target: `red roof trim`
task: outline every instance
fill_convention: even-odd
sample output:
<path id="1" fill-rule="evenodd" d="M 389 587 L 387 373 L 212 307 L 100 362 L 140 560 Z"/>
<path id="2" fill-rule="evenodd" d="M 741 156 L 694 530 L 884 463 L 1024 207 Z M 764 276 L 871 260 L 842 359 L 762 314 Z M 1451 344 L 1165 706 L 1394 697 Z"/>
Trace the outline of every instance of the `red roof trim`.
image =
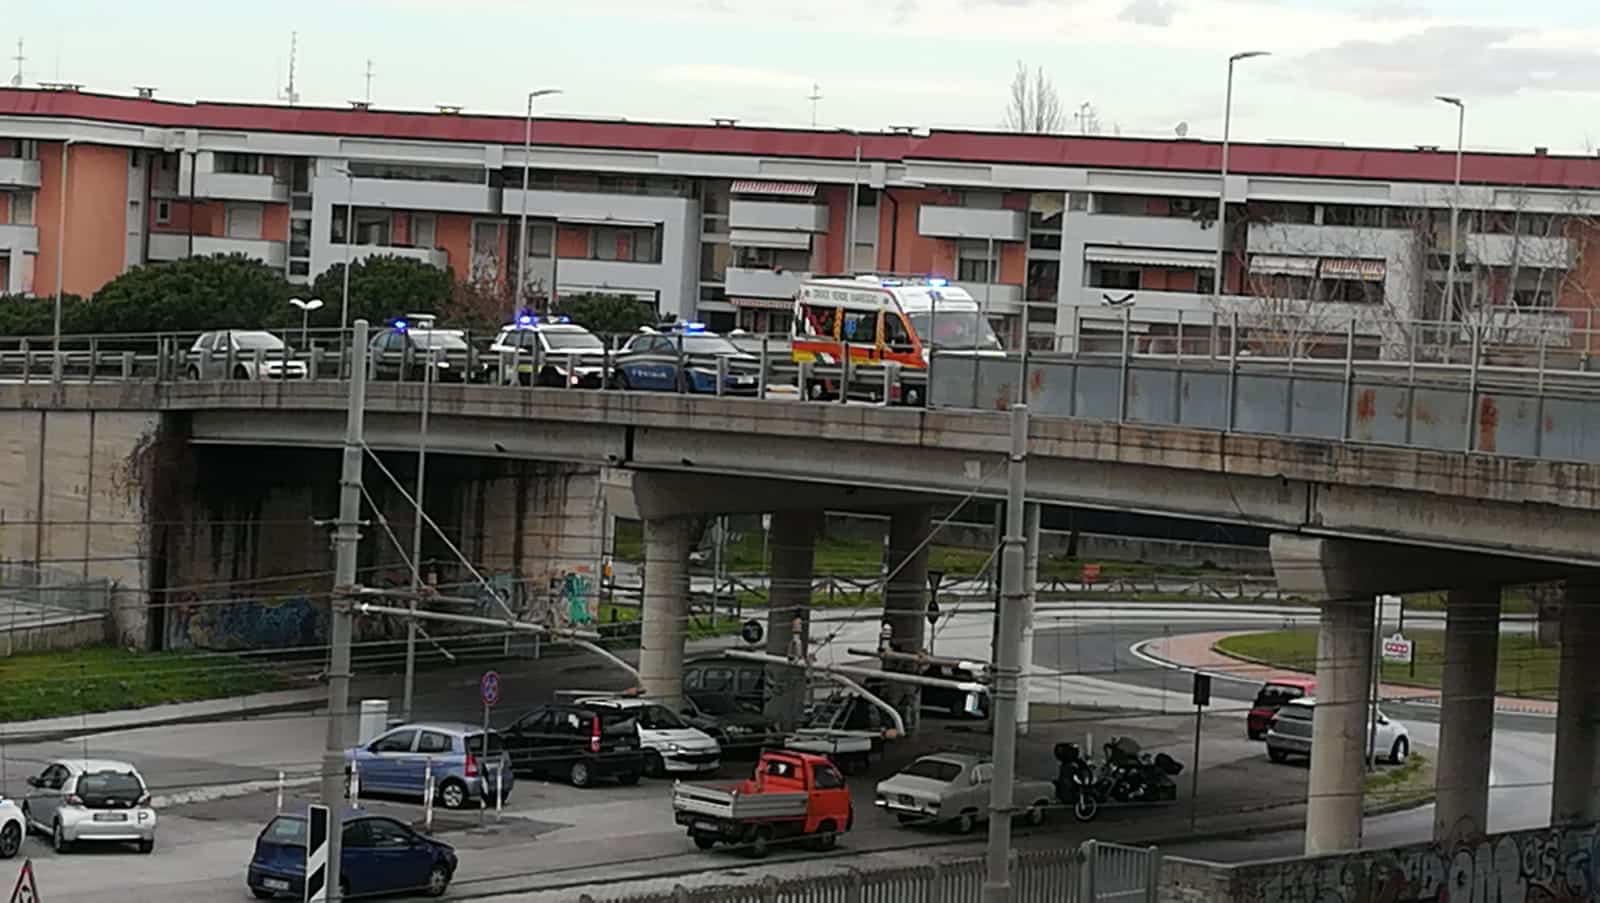
<path id="1" fill-rule="evenodd" d="M 859 139 L 863 158 L 884 161 L 920 160 L 1214 173 L 1221 166 L 1219 145 L 1201 141 L 1025 135 L 937 130 L 927 135 L 865 135 L 797 129 L 543 119 L 535 121 L 534 141 L 541 145 L 623 150 L 850 160 Z M 0 88 L 0 115 L 53 117 L 165 128 L 190 128 L 332 135 L 397 140 L 521 144 L 524 124 L 522 117 L 342 109 L 211 102 L 184 103 L 85 93 Z M 1244 175 L 1448 183 L 1453 177 L 1454 156 L 1449 151 L 1235 143 L 1230 150 L 1230 170 Z M 1464 156 L 1463 179 L 1469 183 L 1558 188 L 1600 188 L 1600 159 L 1593 157 L 1473 153 Z"/>

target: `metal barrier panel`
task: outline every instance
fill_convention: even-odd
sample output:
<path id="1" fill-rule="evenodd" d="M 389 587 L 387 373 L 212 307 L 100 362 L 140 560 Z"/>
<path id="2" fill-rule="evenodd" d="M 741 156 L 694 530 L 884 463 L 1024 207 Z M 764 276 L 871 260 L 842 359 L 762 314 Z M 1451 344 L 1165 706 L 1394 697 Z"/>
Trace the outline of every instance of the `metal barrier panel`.
<path id="1" fill-rule="evenodd" d="M 1155 870 L 1155 859 L 1160 853 L 1153 848 L 1141 848 L 1118 844 L 1090 841 L 1086 843 L 1086 867 L 1091 870 L 1092 898 L 1081 903 L 1140 903 L 1153 899 L 1156 889 L 1149 880 Z"/>

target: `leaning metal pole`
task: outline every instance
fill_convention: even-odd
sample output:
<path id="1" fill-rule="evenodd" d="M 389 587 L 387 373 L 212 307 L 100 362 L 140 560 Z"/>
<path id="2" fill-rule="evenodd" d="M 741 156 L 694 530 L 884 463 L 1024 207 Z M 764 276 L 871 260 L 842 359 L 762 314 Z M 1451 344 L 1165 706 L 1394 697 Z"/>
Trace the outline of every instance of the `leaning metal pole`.
<path id="1" fill-rule="evenodd" d="M 1024 518 L 1028 424 L 1027 404 L 1014 403 L 1010 411 L 1010 445 L 1002 576 L 1003 587 L 993 681 L 993 758 L 994 776 L 991 790 L 986 877 L 983 890 L 983 903 L 1009 903 L 1010 899 L 1011 815 L 1016 752 L 1018 684 L 1022 655 L 1023 613 L 1026 603 Z"/>
<path id="2" fill-rule="evenodd" d="M 326 900 L 340 901 L 342 813 L 344 809 L 345 725 L 348 713 L 354 597 L 357 593 L 357 556 L 361 534 L 362 471 L 365 454 L 363 434 L 367 371 L 368 322 L 360 318 L 354 323 L 348 391 L 347 420 L 340 480 L 339 512 L 333 539 L 336 554 L 331 623 L 331 659 L 328 672 L 329 698 L 325 749 L 321 777 L 321 803 L 329 809 L 331 820 L 327 843 Z"/>

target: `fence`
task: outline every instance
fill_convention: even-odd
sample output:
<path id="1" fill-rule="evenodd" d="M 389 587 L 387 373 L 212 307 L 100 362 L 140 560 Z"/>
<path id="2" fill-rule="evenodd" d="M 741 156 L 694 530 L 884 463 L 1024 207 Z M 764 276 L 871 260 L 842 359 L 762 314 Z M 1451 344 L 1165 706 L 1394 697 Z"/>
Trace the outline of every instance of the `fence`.
<path id="1" fill-rule="evenodd" d="M 757 880 L 689 888 L 681 885 L 667 891 L 621 896 L 581 895 L 581 903 L 970 903 L 981 898 L 986 867 L 983 857 L 961 857 L 912 866 L 848 867 L 829 874 L 789 878 L 767 877 Z M 1011 868 L 1012 898 L 1020 903 L 1155 903 L 1162 860 L 1158 850 L 1089 841 L 1075 848 L 1020 851 L 1014 855 Z"/>
<path id="2" fill-rule="evenodd" d="M 36 566 L 18 562 L 0 561 L 0 597 L 13 610 L 20 606 L 30 609 L 30 615 L 94 614 L 109 611 L 113 586 L 111 581 L 101 578 L 91 578 L 56 568 Z"/>

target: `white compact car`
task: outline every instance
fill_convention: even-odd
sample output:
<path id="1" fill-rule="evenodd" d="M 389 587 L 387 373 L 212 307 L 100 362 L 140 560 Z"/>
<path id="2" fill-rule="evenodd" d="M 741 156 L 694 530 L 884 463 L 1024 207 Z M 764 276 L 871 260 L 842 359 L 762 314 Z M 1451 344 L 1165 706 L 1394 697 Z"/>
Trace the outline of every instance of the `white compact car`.
<path id="1" fill-rule="evenodd" d="M 29 829 L 50 835 L 55 850 L 60 854 L 80 842 L 119 842 L 136 844 L 141 853 L 152 853 L 155 843 L 157 819 L 146 783 L 138 771 L 129 763 L 107 760 L 61 759 L 49 763 L 40 774 L 27 778 L 28 790 L 22 807 Z"/>
<path id="2" fill-rule="evenodd" d="M 645 759 L 645 774 L 656 778 L 672 774 L 713 772 L 721 766 L 721 747 L 717 740 L 706 733 L 689 725 L 682 717 L 665 706 L 645 700 L 623 697 L 601 697 L 581 700 L 581 704 L 597 707 L 610 707 L 631 714 L 637 724 L 640 743 Z"/>
<path id="3" fill-rule="evenodd" d="M 9 859 L 15 857 L 20 850 L 26 831 L 26 822 L 21 809 L 12 799 L 0 798 L 0 859 Z"/>
<path id="4" fill-rule="evenodd" d="M 1269 758 L 1275 762 L 1282 762 L 1293 756 L 1310 756 L 1315 706 L 1315 700 L 1307 696 L 1289 701 L 1280 707 L 1268 724 L 1266 742 Z M 1379 710 L 1376 717 L 1374 750 L 1377 758 L 1395 764 L 1402 764 L 1410 754 L 1409 732 L 1403 724 L 1385 715 Z"/>

